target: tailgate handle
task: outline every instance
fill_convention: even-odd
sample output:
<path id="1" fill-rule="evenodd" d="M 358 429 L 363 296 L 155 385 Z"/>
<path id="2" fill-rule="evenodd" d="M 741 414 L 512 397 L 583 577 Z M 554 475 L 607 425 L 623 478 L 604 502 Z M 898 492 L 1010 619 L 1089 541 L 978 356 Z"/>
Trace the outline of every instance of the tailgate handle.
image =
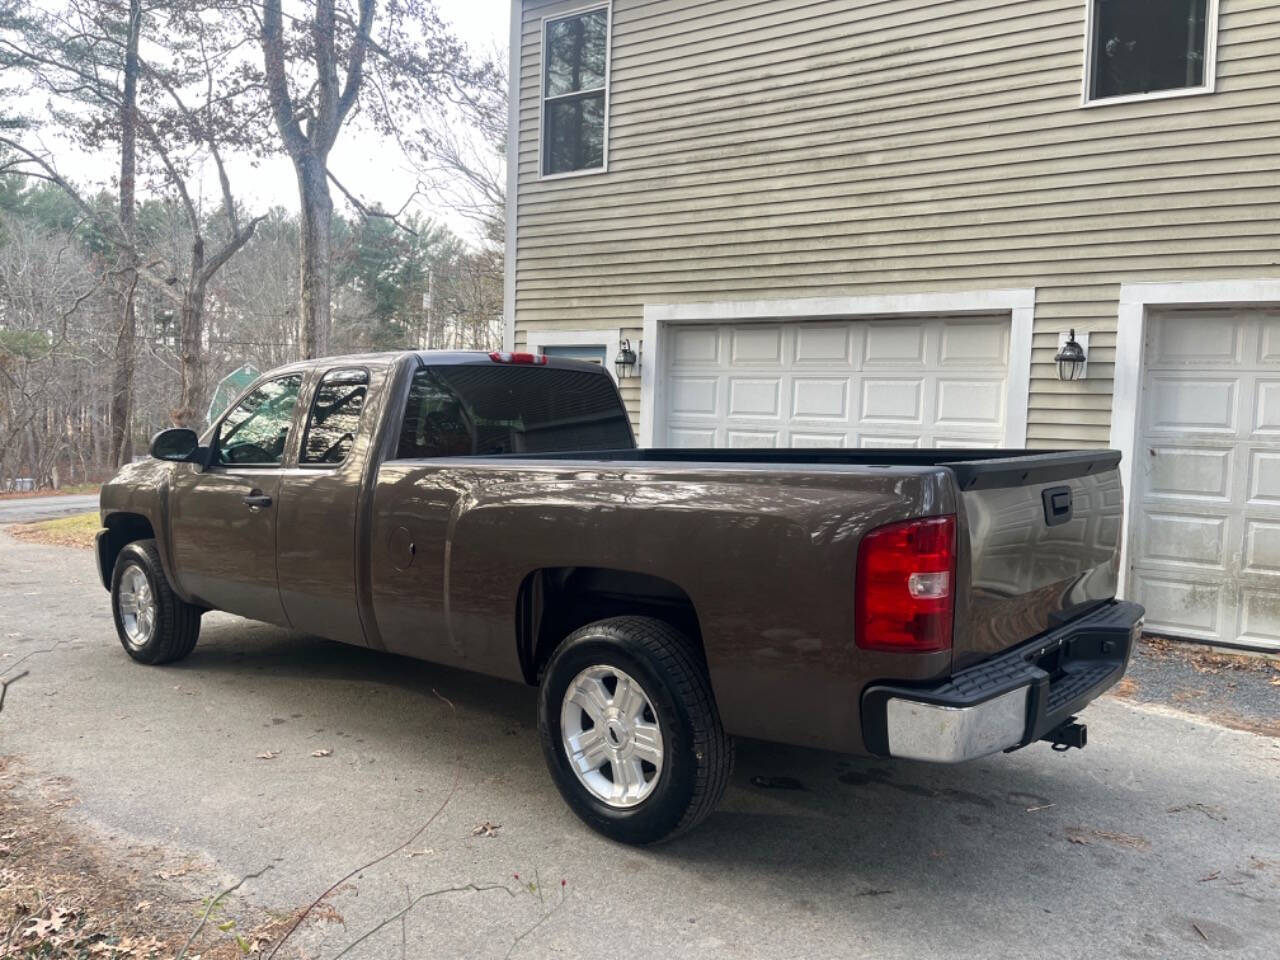
<path id="1" fill-rule="evenodd" d="M 1046 489 L 1042 491 L 1042 499 L 1046 524 L 1050 527 L 1063 524 L 1071 520 L 1073 515 L 1072 492 L 1070 486 L 1061 486 Z"/>

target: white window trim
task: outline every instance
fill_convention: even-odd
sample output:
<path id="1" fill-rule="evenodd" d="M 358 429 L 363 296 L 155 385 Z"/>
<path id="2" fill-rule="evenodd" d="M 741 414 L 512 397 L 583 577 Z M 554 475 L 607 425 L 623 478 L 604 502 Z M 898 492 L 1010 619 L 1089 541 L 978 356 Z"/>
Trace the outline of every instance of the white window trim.
<path id="1" fill-rule="evenodd" d="M 1216 85 L 1216 61 L 1219 12 L 1219 0 L 1208 0 L 1206 12 L 1205 61 L 1204 67 L 1205 83 L 1200 86 L 1157 91 L 1149 93 L 1131 94 L 1107 98 L 1091 98 L 1090 91 L 1094 62 L 1093 30 L 1095 10 L 1098 0 L 1085 0 L 1086 10 L 1084 33 L 1084 71 L 1081 90 L 1081 107 L 1096 107 L 1127 103 L 1201 95 L 1213 93 Z"/>
<path id="2" fill-rule="evenodd" d="M 1118 311 L 1110 439 L 1110 446 L 1123 454 L 1120 466 L 1126 522 L 1122 543 L 1119 588 L 1121 597 L 1127 593 L 1129 582 L 1128 544 L 1137 533 L 1136 512 L 1132 507 L 1135 456 L 1140 432 L 1139 413 L 1147 324 L 1152 306 L 1217 307 L 1236 305 L 1254 305 L 1263 306 L 1280 304 L 1280 281 L 1276 279 L 1194 282 L 1121 284 Z"/>
<path id="3" fill-rule="evenodd" d="M 946 316 L 1009 313 L 1011 326 L 1008 362 L 1004 446 L 1012 448 L 1025 448 L 1030 384 L 1031 352 L 1036 293 L 1035 288 L 931 293 L 897 295 L 645 305 L 643 335 L 644 362 L 641 368 L 641 446 L 652 447 L 664 424 L 658 423 L 659 402 L 665 331 L 671 325 L 739 322 L 770 321 L 877 319 L 892 316 Z"/>
<path id="4" fill-rule="evenodd" d="M 573 330 L 539 329 L 527 331 L 527 342 L 529 351 L 540 355 L 545 347 L 580 346 L 603 346 L 605 350 L 604 366 L 611 376 L 617 381 L 614 363 L 620 349 L 620 339 L 619 329 L 605 329 L 593 330 Z"/>
<path id="5" fill-rule="evenodd" d="M 538 163 L 539 179 L 549 181 L 602 174 L 607 172 L 609 159 L 612 43 L 613 19 L 613 0 L 588 4 L 544 16 L 540 22 L 540 54 L 538 66 Z M 606 10 L 606 54 L 604 84 L 604 120 L 602 166 L 550 174 L 544 171 L 545 155 L 543 139 L 545 130 L 544 115 L 546 99 L 545 85 L 546 81 L 547 29 L 550 23 L 597 11 Z"/>

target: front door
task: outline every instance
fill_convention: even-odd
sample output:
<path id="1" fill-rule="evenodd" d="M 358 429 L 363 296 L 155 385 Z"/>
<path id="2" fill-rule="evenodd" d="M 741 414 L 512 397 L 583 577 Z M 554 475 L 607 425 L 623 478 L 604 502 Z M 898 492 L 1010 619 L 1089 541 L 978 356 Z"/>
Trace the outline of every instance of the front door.
<path id="1" fill-rule="evenodd" d="M 264 382 L 227 413 L 214 435 L 214 461 L 206 471 L 190 466 L 180 468 L 174 477 L 170 513 L 173 564 L 183 591 L 191 598 L 210 607 L 254 619 L 288 626 L 279 591 L 276 568 L 276 509 L 285 462 L 294 454 L 295 412 L 303 375 L 292 374 Z"/>

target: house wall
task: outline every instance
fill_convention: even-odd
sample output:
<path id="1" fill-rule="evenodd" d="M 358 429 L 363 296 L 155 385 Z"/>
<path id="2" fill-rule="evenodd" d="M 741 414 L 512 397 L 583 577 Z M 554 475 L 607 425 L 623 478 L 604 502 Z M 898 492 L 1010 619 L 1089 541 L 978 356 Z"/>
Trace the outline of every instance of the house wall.
<path id="1" fill-rule="evenodd" d="M 1220 0 L 1216 90 L 1210 94 L 1081 107 L 1086 0 L 613 0 L 608 171 L 563 179 L 538 180 L 541 18 L 590 5 L 576 0 L 523 0 L 519 39 L 513 274 L 509 286 L 514 346 L 524 346 L 529 328 L 607 328 L 639 341 L 645 304 L 1019 288 L 1036 288 L 1027 443 L 1032 446 L 1108 443 L 1120 284 L 1280 277 L 1280 4 L 1272 0 Z M 1090 331 L 1089 380 L 1060 384 L 1052 361 L 1060 333 L 1070 327 Z M 624 393 L 638 423 L 640 380 L 623 381 Z"/>

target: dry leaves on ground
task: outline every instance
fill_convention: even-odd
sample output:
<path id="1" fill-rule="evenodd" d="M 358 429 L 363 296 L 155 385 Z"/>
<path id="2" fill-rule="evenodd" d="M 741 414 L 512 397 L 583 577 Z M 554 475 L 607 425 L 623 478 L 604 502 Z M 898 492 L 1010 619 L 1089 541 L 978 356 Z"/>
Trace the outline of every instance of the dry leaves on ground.
<path id="1" fill-rule="evenodd" d="M 312 752 L 311 756 L 317 758 L 323 758 L 331 756 L 334 751 L 330 748 L 322 748 Z"/>
<path id="2" fill-rule="evenodd" d="M 280 752 L 275 750 L 268 750 L 256 755 L 256 759 L 267 760 L 277 759 L 280 755 Z"/>
<path id="3" fill-rule="evenodd" d="M 1069 827 L 1066 831 L 1066 837 L 1069 842 L 1081 845 L 1091 845 L 1096 839 L 1137 850 L 1148 850 L 1151 844 L 1145 837 L 1129 835 L 1117 832 L 1092 828 L 1078 827 Z"/>
<path id="4" fill-rule="evenodd" d="M 484 821 L 476 826 L 472 832 L 472 836 L 494 837 L 497 835 L 497 831 L 501 828 L 501 824 L 495 824 L 488 821 Z"/>

